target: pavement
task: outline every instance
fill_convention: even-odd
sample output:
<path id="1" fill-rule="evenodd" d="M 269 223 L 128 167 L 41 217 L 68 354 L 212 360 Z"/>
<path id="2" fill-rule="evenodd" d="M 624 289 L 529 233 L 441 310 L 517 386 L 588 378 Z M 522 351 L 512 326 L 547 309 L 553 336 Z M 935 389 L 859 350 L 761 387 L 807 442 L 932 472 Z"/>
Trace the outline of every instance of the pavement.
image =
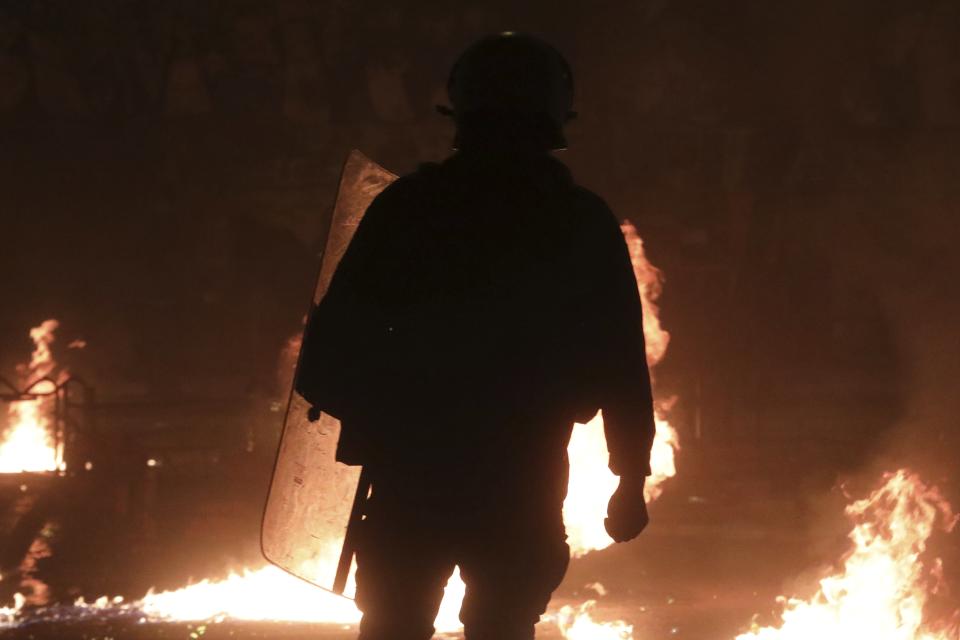
<path id="1" fill-rule="evenodd" d="M 680 638 L 688 640 L 731 640 L 754 624 L 775 624 L 779 610 L 777 595 L 812 595 L 818 579 L 831 570 L 846 551 L 849 525 L 842 512 L 850 498 L 832 487 L 837 475 L 825 470 L 818 479 L 808 474 L 800 484 L 790 466 L 773 457 L 762 470 L 729 463 L 735 455 L 691 447 L 683 452 L 679 477 L 668 482 L 663 496 L 651 506 L 651 526 L 637 540 L 574 559 L 548 613 L 553 617 L 563 606 L 579 607 L 588 600 L 597 601 L 591 615 L 596 622 L 622 621 L 633 626 L 633 640 Z M 125 535 L 107 533 L 123 527 L 124 520 L 85 519 L 71 528 L 72 519 L 51 517 L 61 528 L 46 528 L 50 553 L 38 559 L 31 578 L 43 585 L 14 626 L 0 627 L 0 638 L 40 640 L 128 640 L 225 638 L 257 638 L 335 640 L 353 638 L 356 630 L 350 626 L 277 622 L 218 621 L 176 622 L 149 620 L 136 610 L 79 609 L 69 605 L 80 594 L 89 600 L 101 594 L 122 594 L 128 603 L 142 597 L 148 587 L 173 590 L 201 577 L 215 578 L 228 568 L 261 566 L 256 541 L 259 501 L 250 497 L 249 486 L 262 486 L 262 479 L 247 468 L 249 487 L 211 472 L 206 484 L 190 478 L 161 479 L 153 489 L 156 516 L 130 518 L 130 529 Z M 538 627 L 538 639 L 549 640 L 563 637 L 549 620 Z M 9 592 L 29 575 L 19 575 L 0 582 L 0 591 Z M 19 489 L 5 503 L 8 510 L 27 503 Z"/>

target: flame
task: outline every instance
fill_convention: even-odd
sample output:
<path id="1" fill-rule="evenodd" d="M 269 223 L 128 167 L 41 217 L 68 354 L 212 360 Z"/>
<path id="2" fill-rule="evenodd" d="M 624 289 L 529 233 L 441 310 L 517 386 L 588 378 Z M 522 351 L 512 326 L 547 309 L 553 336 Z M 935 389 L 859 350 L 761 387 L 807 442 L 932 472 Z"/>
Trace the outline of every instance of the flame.
<path id="1" fill-rule="evenodd" d="M 14 596 L 14 602 L 13 606 L 0 606 L 0 629 L 7 627 L 16 626 L 19 622 L 20 615 L 26 602 L 25 596 L 17 592 Z"/>
<path id="2" fill-rule="evenodd" d="M 566 640 L 632 640 L 633 627 L 623 621 L 603 622 L 598 622 L 594 620 L 591 614 L 596 605 L 596 600 L 588 600 L 577 608 L 567 605 L 561 608 L 557 616 L 557 625 Z"/>
<path id="3" fill-rule="evenodd" d="M 659 316 L 659 307 L 656 302 L 662 292 L 663 277 L 662 272 L 651 264 L 646 256 L 643 241 L 632 223 L 627 219 L 620 227 L 626 241 L 642 301 L 643 317 L 643 327 L 648 365 L 652 367 L 659 363 L 665 354 L 670 340 L 670 334 L 661 327 Z"/>
<path id="4" fill-rule="evenodd" d="M 938 526 L 950 532 L 959 519 L 937 489 L 924 484 L 917 475 L 904 469 L 884 475 L 884 484 L 866 498 L 854 502 L 845 509 L 854 526 L 849 536 L 852 546 L 836 573 L 821 580 L 815 596 L 806 600 L 796 597 L 778 599 L 784 607 L 778 627 L 755 627 L 735 640 L 790 640 L 868 638 L 879 640 L 954 640 L 960 633 L 958 624 L 925 621 L 925 608 L 931 596 L 944 588 L 939 558 L 926 567 L 922 559 L 929 539 Z M 78 609 L 140 611 L 148 618 L 179 621 L 280 620 L 355 625 L 361 616 L 353 601 L 317 589 L 273 567 L 236 573 L 221 581 L 205 580 L 178 590 L 150 594 L 128 605 L 117 599 L 102 598 L 93 603 L 76 602 Z M 569 449 L 571 468 L 569 495 L 563 511 L 575 556 L 610 545 L 602 524 L 607 498 L 615 489 L 617 480 L 608 470 L 601 414 L 585 425 L 576 425 Z M 48 426 L 40 399 L 11 404 L 12 425 L 0 446 L 0 468 L 6 471 L 8 458 L 18 451 L 16 471 L 32 465 L 49 471 L 58 468 L 50 443 Z M 655 301 L 660 292 L 661 275 L 645 258 L 642 242 L 629 222 L 624 227 L 643 302 L 648 363 L 652 367 L 662 359 L 670 337 L 660 326 Z M 596 601 L 590 600 L 578 606 L 563 606 L 553 618 L 566 640 L 633 640 L 633 627 L 622 620 L 605 622 L 594 619 Z M 679 447 L 677 434 L 658 410 L 657 433 L 652 455 L 653 475 L 647 480 L 648 500 L 656 499 L 665 480 L 676 475 L 675 454 Z M 30 377 L 46 375 L 54 366 L 50 348 L 57 322 L 48 321 L 30 331 L 36 347 L 27 371 Z M 441 632 L 459 630 L 458 612 L 465 588 L 457 572 L 448 583 L 436 625 Z M 13 607 L 0 608 L 0 626 L 18 623 L 25 599 L 17 593 Z M 19 430 L 37 435 L 20 441 Z M 34 456 L 44 463 L 33 464 Z"/>
<path id="5" fill-rule="evenodd" d="M 359 623 L 361 615 L 353 600 L 317 588 L 273 566 L 269 566 L 256 570 L 232 574 L 222 581 L 205 580 L 178 590 L 148 594 L 133 606 L 151 618 L 181 621 L 231 620 L 264 621 L 275 620 L 352 625 Z M 460 628 L 459 611 L 465 588 L 457 568 L 448 583 L 435 625 L 440 632 L 455 631 Z"/>
<path id="6" fill-rule="evenodd" d="M 32 398 L 11 402 L 8 409 L 8 425 L 0 442 L 0 473 L 47 472 L 63 469 L 62 452 L 54 441 L 49 416 L 52 397 L 41 395 Z M 38 394 L 52 394 L 52 384 L 47 381 L 34 382 L 50 373 L 56 365 L 50 346 L 54 339 L 54 332 L 60 324 L 55 320 L 47 320 L 30 330 L 30 336 L 35 345 L 30 364 L 19 367 L 24 384 L 31 385 L 29 390 Z"/>
<path id="7" fill-rule="evenodd" d="M 219 582 L 204 581 L 177 591 L 148 595 L 143 602 L 145 611 L 157 617 L 196 621 L 225 616 L 240 619 L 356 623 L 360 615 L 353 602 L 316 589 L 271 567 L 252 571 L 245 571 Z M 589 424 L 575 426 L 568 450 L 571 469 L 568 498 L 564 506 L 564 516 L 571 548 L 575 557 L 613 544 L 603 526 L 607 502 L 619 480 L 607 469 L 608 457 L 602 425 L 602 417 L 599 413 Z M 642 241 L 633 226 L 627 221 L 622 228 L 630 253 L 643 305 L 648 365 L 653 366 L 661 360 L 669 342 L 669 335 L 660 325 L 656 300 L 661 293 L 662 274 L 646 259 Z M 679 446 L 677 432 L 659 415 L 652 459 L 653 475 L 648 479 L 646 491 L 649 500 L 660 495 L 662 482 L 676 474 L 674 455 Z M 466 589 L 458 571 L 449 579 L 435 625 L 442 631 L 452 631 L 460 628 L 459 609 Z M 573 622 L 576 629 L 588 628 L 589 622 Z"/>
<path id="8" fill-rule="evenodd" d="M 570 476 L 567 499 L 564 504 L 564 518 L 572 554 L 577 558 L 590 552 L 608 547 L 613 541 L 606 532 L 604 525 L 608 500 L 618 486 L 619 479 L 608 470 L 609 457 L 603 430 L 602 413 L 598 414 L 586 424 L 575 424 L 568 448 L 570 463 Z M 646 258 L 643 242 L 632 224 L 627 220 L 621 227 L 628 247 L 643 307 L 643 325 L 648 365 L 652 368 L 662 360 L 669 344 L 670 335 L 660 324 L 657 300 L 662 291 L 663 274 Z M 675 452 L 680 449 L 678 434 L 663 415 L 667 407 L 661 404 L 657 409 L 655 438 L 651 455 L 652 473 L 645 484 L 645 496 L 648 502 L 656 499 L 662 492 L 662 483 L 676 475 Z"/>
<path id="9" fill-rule="evenodd" d="M 245 570 L 218 581 L 205 580 L 178 590 L 156 593 L 148 593 L 138 605 L 145 614 L 153 618 L 187 621 L 217 620 L 228 616 L 232 619 L 253 621 L 276 620 L 356 624 L 361 616 L 353 601 L 319 589 L 273 566 L 269 566 L 255 571 Z"/>
<path id="10" fill-rule="evenodd" d="M 956 640 L 960 627 L 924 621 L 924 608 L 931 594 L 944 590 L 939 559 L 926 569 L 922 559 L 929 539 L 938 526 L 949 532 L 959 520 L 937 489 L 924 484 L 917 475 L 904 469 L 884 475 L 884 484 L 867 498 L 850 503 L 845 512 L 855 523 L 849 537 L 854 547 L 843 558 L 841 571 L 820 581 L 819 591 L 810 599 L 786 598 L 781 627 L 755 628 L 735 640 L 789 640 L 869 638 L 880 640 Z M 243 620 L 281 620 L 355 625 L 360 616 L 352 601 L 321 591 L 273 567 L 244 572 L 219 582 L 206 581 L 175 591 L 148 594 L 143 600 L 125 605 L 121 600 L 102 598 L 93 603 L 76 602 L 77 611 L 93 610 L 101 613 L 137 611 L 152 620 L 202 621 Z M 597 602 L 590 600 L 578 606 L 564 606 L 552 617 L 566 640 L 633 640 L 633 626 L 623 621 L 599 621 L 593 618 Z M 451 591 L 460 581 L 456 575 L 451 581 L 436 625 L 441 632 L 458 630 L 457 612 L 463 591 Z M 24 600 L 18 593 L 13 607 L 0 608 L 0 627 L 18 624 Z"/>
<path id="11" fill-rule="evenodd" d="M 619 479 L 608 468 L 608 454 L 603 429 L 602 415 L 598 413 L 589 423 L 575 425 L 568 448 L 570 464 L 570 475 L 567 497 L 564 504 L 564 519 L 570 547 L 574 557 L 580 557 L 592 551 L 603 549 L 614 543 L 604 528 L 608 500 L 618 486 Z M 670 424 L 658 416 L 656 420 L 657 431 L 651 455 L 652 476 L 648 477 L 645 487 L 645 497 L 649 503 L 661 495 L 663 482 L 676 475 L 675 452 L 679 447 L 677 433 Z"/>
<path id="12" fill-rule="evenodd" d="M 643 311 L 643 328 L 648 366 L 652 369 L 663 359 L 670 341 L 670 334 L 662 328 L 659 317 L 660 310 L 656 302 L 662 292 L 663 277 L 662 272 L 650 263 L 646 256 L 643 241 L 636 229 L 628 220 L 620 227 L 627 243 L 641 299 Z M 651 475 L 645 484 L 645 496 L 648 502 L 654 500 L 662 494 L 662 483 L 676 475 L 675 454 L 680 448 L 678 432 L 669 424 L 665 415 L 675 399 L 658 403 L 656 409 L 656 433 L 651 453 Z M 602 425 L 598 430 L 602 435 Z"/>
<path id="13" fill-rule="evenodd" d="M 271 566 L 254 570 L 244 570 L 219 581 L 204 580 L 175 591 L 148 594 L 142 601 L 128 605 L 102 598 L 90 605 L 79 601 L 77 606 L 103 609 L 135 607 L 151 618 L 184 621 L 235 619 L 242 620 L 274 620 L 357 624 L 361 615 L 352 601 L 318 589 Z M 608 469 L 608 456 L 600 413 L 588 424 L 575 426 L 568 450 L 571 468 L 568 498 L 564 506 L 564 516 L 572 552 L 576 557 L 613 544 L 603 526 L 608 501 L 619 481 Z M 643 304 L 647 362 L 652 367 L 661 360 L 669 342 L 669 335 L 660 325 L 656 300 L 661 293 L 662 275 L 645 257 L 642 240 L 628 221 L 623 227 Z M 647 480 L 646 492 L 649 501 L 661 493 L 661 483 L 676 474 L 674 455 L 679 446 L 677 433 L 658 412 L 656 437 L 651 462 L 653 473 Z M 577 609 L 566 608 L 559 619 L 573 638 L 629 638 L 630 626 L 623 623 L 596 623 L 588 616 L 594 605 L 589 602 Z M 459 610 L 466 589 L 458 570 L 448 581 L 435 625 L 440 632 L 460 630 Z"/>
<path id="14" fill-rule="evenodd" d="M 916 474 L 902 469 L 885 475 L 883 485 L 866 498 L 849 504 L 845 512 L 855 525 L 849 535 L 853 548 L 844 556 L 840 572 L 820 580 L 818 592 L 809 601 L 794 597 L 778 599 L 784 606 L 780 627 L 758 627 L 738 636 L 735 640 L 792 640 L 869 638 L 873 640 L 956 640 L 960 635 L 960 627 L 955 622 L 929 623 L 924 621 L 924 610 L 930 595 L 943 591 L 942 563 L 936 558 L 928 570 L 920 559 L 938 523 L 946 531 L 951 531 L 958 521 L 950 506 L 936 488 L 925 485 Z M 564 607 L 557 618 L 560 629 L 567 640 L 602 638 L 632 640 L 632 629 L 622 621 L 598 623 L 590 615 L 593 605 L 589 602 L 579 608 Z M 960 615 L 958 610 L 952 615 L 956 620 Z"/>
<path id="15" fill-rule="evenodd" d="M 860 637 L 876 640 L 955 640 L 960 632 L 960 627 L 938 629 L 924 622 L 924 607 L 930 595 L 942 587 L 939 560 L 928 570 L 919 559 L 939 521 L 948 532 L 958 521 L 938 490 L 923 483 L 917 475 L 902 469 L 885 476 L 885 484 L 864 500 L 855 501 L 845 511 L 855 525 L 849 536 L 854 548 L 844 557 L 842 570 L 820 581 L 817 593 L 809 601 L 794 597 L 781 599 L 784 605 L 781 626 L 758 628 L 738 636 L 736 640 L 787 640 L 816 638 L 841 639 Z"/>

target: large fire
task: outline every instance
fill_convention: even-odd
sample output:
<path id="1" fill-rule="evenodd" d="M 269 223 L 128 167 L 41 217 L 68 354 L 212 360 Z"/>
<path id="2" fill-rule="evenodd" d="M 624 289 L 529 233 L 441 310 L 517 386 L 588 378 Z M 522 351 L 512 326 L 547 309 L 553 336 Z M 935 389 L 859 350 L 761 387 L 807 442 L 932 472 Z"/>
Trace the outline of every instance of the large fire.
<path id="1" fill-rule="evenodd" d="M 360 615 L 352 601 L 317 589 L 272 566 L 253 570 L 245 570 L 216 582 L 205 580 L 176 591 L 148 594 L 141 602 L 131 605 L 156 618 L 193 621 L 226 618 L 249 620 L 275 620 L 350 624 L 358 621 Z M 588 424 L 576 424 L 568 449 L 571 469 L 568 496 L 564 506 L 564 517 L 572 553 L 577 557 L 613 544 L 603 526 L 607 503 L 619 480 L 608 470 L 608 456 L 601 417 L 599 413 Z M 642 301 L 648 365 L 654 367 L 662 358 L 669 342 L 669 334 L 661 328 L 656 301 L 661 291 L 662 275 L 646 258 L 642 241 L 632 224 L 626 222 L 622 227 L 629 249 Z M 646 485 L 646 496 L 651 501 L 662 493 L 661 483 L 676 474 L 674 455 L 679 446 L 677 432 L 669 425 L 658 406 L 656 437 L 651 461 L 653 472 Z M 456 572 L 448 582 L 436 625 L 439 631 L 452 631 L 460 628 L 458 613 L 466 587 Z M 594 625 L 587 606 L 578 612 L 567 611 L 575 636 Z M 51 362 L 48 348 L 55 322 L 44 334 L 37 333 L 38 352 L 43 347 L 47 364 Z M 77 603 L 82 606 L 100 608 L 118 606 L 114 601 L 103 598 L 91 605 Z M 625 627 L 620 623 L 609 623 L 619 630 Z"/>
<path id="2" fill-rule="evenodd" d="M 352 601 L 318 590 L 285 574 L 276 568 L 268 567 L 253 571 L 248 570 L 219 582 L 204 581 L 177 591 L 147 595 L 142 604 L 145 612 L 160 617 L 187 620 L 205 620 L 220 616 L 240 619 L 356 623 L 360 615 Z M 572 552 L 576 557 L 613 544 L 603 526 L 607 502 L 617 486 L 617 478 L 608 470 L 608 456 L 601 417 L 599 413 L 589 424 L 575 426 L 568 450 L 571 469 L 567 500 L 564 506 L 564 517 Z M 669 341 L 669 334 L 661 328 L 656 301 L 661 291 L 662 275 L 646 258 L 642 241 L 633 226 L 628 221 L 622 228 L 630 251 L 644 310 L 644 327 L 648 363 L 652 367 L 662 359 Z M 661 483 L 675 475 L 674 453 L 679 447 L 677 433 L 658 412 L 656 437 L 652 458 L 653 475 L 648 480 L 646 491 L 648 499 L 654 499 L 662 492 Z M 456 572 L 448 582 L 436 625 L 440 631 L 451 631 L 460 628 L 458 613 L 466 586 Z M 576 628 L 583 628 L 592 623 L 585 609 L 575 617 L 582 619 Z"/>
<path id="3" fill-rule="evenodd" d="M 156 618 L 189 621 L 215 620 L 228 617 L 237 620 L 260 621 L 274 620 L 342 624 L 357 624 L 361 616 L 353 601 L 319 589 L 272 566 L 253 571 L 246 570 L 221 581 L 205 581 L 174 591 L 149 594 L 135 606 L 145 614 Z M 463 583 L 457 570 L 451 578 L 435 625 L 440 632 L 460 629 L 459 609 L 464 593 Z"/>
<path id="4" fill-rule="evenodd" d="M 29 334 L 35 346 L 30 362 L 18 368 L 22 382 L 31 393 L 36 395 L 10 403 L 7 417 L 8 425 L 0 437 L 0 473 L 45 472 L 63 470 L 63 452 L 53 436 L 50 414 L 52 383 L 44 379 L 55 367 L 50 346 L 54 339 L 54 333 L 58 326 L 57 320 L 47 320 L 31 329 Z"/>
<path id="5" fill-rule="evenodd" d="M 931 622 L 924 619 L 926 601 L 943 587 L 940 561 L 936 558 L 928 567 L 921 556 L 938 524 L 947 531 L 952 530 L 958 519 L 937 489 L 927 485 L 914 473 L 903 469 L 885 475 L 883 485 L 866 498 L 852 503 L 845 510 L 854 525 L 849 535 L 853 548 L 844 556 L 839 572 L 821 580 L 816 594 L 808 600 L 793 597 L 780 599 L 784 607 L 780 626 L 756 627 L 735 640 L 792 640 L 869 638 L 873 640 L 956 640 L 960 635 L 960 627 L 954 622 Z M 558 623 L 565 638 L 572 640 L 600 638 L 632 640 L 632 628 L 622 621 L 596 622 L 589 616 L 592 604 L 588 602 L 578 611 L 568 607 L 561 610 Z"/>
<path id="6" fill-rule="evenodd" d="M 809 599 L 781 598 L 784 608 L 779 626 L 756 627 L 734 640 L 791 640 L 868 638 L 882 640 L 955 640 L 960 632 L 956 623 L 927 620 L 924 609 L 930 597 L 943 587 L 940 562 L 923 557 L 929 540 L 938 527 L 950 532 L 959 520 L 937 489 L 925 484 L 917 475 L 904 469 L 885 475 L 883 484 L 866 498 L 851 503 L 845 511 L 854 524 L 849 536 L 852 546 L 836 573 L 821 580 L 816 594 Z M 360 615 L 351 601 L 317 589 L 271 566 L 216 582 L 205 581 L 179 590 L 147 595 L 143 600 L 128 604 L 103 598 L 91 604 L 77 602 L 79 609 L 105 611 L 134 609 L 151 619 L 190 621 L 249 620 L 275 620 L 356 624 Z M 633 627 L 625 621 L 600 621 L 593 619 L 594 600 L 575 606 L 565 606 L 551 617 L 567 640 L 633 640 Z M 436 625 L 440 631 L 454 631 L 460 626 L 456 615 L 462 591 L 446 598 Z M 0 623 L 16 623 L 23 600 L 21 596 L 13 607 L 0 609 Z"/>
<path id="7" fill-rule="evenodd" d="M 148 595 L 143 602 L 144 611 L 160 617 L 188 620 L 203 620 L 222 616 L 241 619 L 351 623 L 359 620 L 359 613 L 351 601 L 317 590 L 271 567 L 246 572 L 215 583 L 205 581 L 177 591 Z M 576 424 L 568 449 L 571 470 L 567 499 L 564 506 L 564 517 L 572 553 L 577 557 L 613 544 L 603 525 L 607 503 L 619 480 L 608 470 L 608 456 L 600 413 L 587 424 Z M 622 227 L 629 249 L 642 301 L 648 364 L 653 367 L 664 357 L 670 335 L 659 325 L 659 309 L 655 303 L 661 292 L 662 275 L 646 258 L 642 241 L 632 224 L 626 222 Z M 646 485 L 647 498 L 651 500 L 660 495 L 662 482 L 676 474 L 674 455 L 679 446 L 677 434 L 658 410 L 656 436 L 652 457 L 653 473 Z M 458 613 L 466 587 L 456 572 L 448 582 L 436 625 L 441 632 L 460 629 Z M 574 620 L 572 629 L 584 629 L 593 624 L 587 608 L 574 614 L 568 613 Z"/>
<path id="8" fill-rule="evenodd" d="M 923 483 L 917 475 L 903 469 L 885 476 L 885 484 L 868 497 L 850 504 L 845 511 L 855 525 L 849 535 L 853 547 L 843 559 L 843 567 L 835 574 L 821 580 L 816 594 L 808 600 L 792 597 L 783 599 L 784 608 L 781 626 L 758 628 L 739 636 L 736 640 L 789 640 L 867 638 L 874 640 L 957 640 L 960 627 L 931 623 L 924 620 L 924 609 L 930 595 L 942 587 L 939 559 L 926 567 L 921 557 L 938 522 L 947 532 L 955 526 L 957 518 L 938 490 Z"/>
<path id="9" fill-rule="evenodd" d="M 939 492 L 906 469 L 885 475 L 883 485 L 866 498 L 852 503 L 845 509 L 854 526 L 849 536 L 852 546 L 835 574 L 821 580 L 816 594 L 808 599 L 782 598 L 781 622 L 773 627 L 754 627 L 735 640 L 806 640 L 817 637 L 833 640 L 868 637 L 880 640 L 954 640 L 960 633 L 958 611 L 949 623 L 925 619 L 926 602 L 942 587 L 940 560 L 929 561 L 923 556 L 929 539 L 938 526 L 951 531 L 958 519 Z M 149 619 L 181 621 L 258 620 L 317 622 L 352 625 L 361 617 L 353 602 L 313 587 L 273 567 L 244 571 L 219 581 L 206 580 L 175 591 L 149 594 L 139 601 L 130 603 L 102 598 L 92 603 L 76 602 L 78 610 L 102 612 L 135 610 Z M 608 470 L 601 414 L 585 425 L 576 425 L 569 447 L 571 476 L 564 516 L 573 553 L 578 556 L 612 544 L 602 525 L 607 501 L 618 481 Z M 0 445 L 0 471 L 57 470 L 61 463 L 52 440 L 43 395 L 11 404 L 10 424 Z M 642 242 L 629 222 L 622 227 L 630 249 L 643 302 L 648 361 L 652 368 L 664 355 L 670 336 L 660 327 L 656 301 L 660 291 L 661 275 L 645 258 Z M 633 640 L 633 627 L 623 620 L 603 621 L 594 619 L 595 601 L 589 600 L 577 606 L 566 606 L 548 617 L 568 640 Z M 653 476 L 648 479 L 647 496 L 650 501 L 660 495 L 662 483 L 676 473 L 674 454 L 679 447 L 676 431 L 667 423 L 660 405 L 657 412 L 657 435 L 652 456 Z M 30 364 L 21 368 L 25 385 L 48 374 L 55 366 L 49 349 L 57 323 L 49 320 L 30 332 L 36 346 Z M 436 625 L 440 633 L 459 630 L 458 612 L 465 585 L 456 573 L 448 584 Z M 25 599 L 18 595 L 13 607 L 0 608 L 0 624 L 16 624 Z"/>

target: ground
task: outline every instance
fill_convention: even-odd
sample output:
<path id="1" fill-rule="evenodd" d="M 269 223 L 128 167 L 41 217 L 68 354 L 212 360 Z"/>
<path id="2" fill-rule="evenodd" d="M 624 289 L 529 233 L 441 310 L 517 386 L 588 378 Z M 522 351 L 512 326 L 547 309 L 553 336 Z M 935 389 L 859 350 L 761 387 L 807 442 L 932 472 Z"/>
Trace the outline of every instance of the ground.
<path id="1" fill-rule="evenodd" d="M 554 614 L 564 605 L 577 606 L 590 598 L 599 601 L 592 615 L 596 621 L 623 620 L 634 626 L 634 638 L 684 638 L 690 640 L 730 640 L 748 628 L 756 615 L 762 624 L 774 623 L 778 608 L 774 598 L 782 593 L 809 595 L 819 573 L 840 558 L 846 546 L 846 524 L 842 511 L 846 498 L 826 485 L 815 501 L 790 488 L 794 485 L 780 473 L 744 476 L 738 472 L 706 473 L 717 463 L 699 462 L 693 446 L 681 464 L 681 475 L 670 483 L 661 499 L 651 506 L 652 525 L 638 540 L 575 559 L 550 608 Z M 28 615 L 22 625 L 2 631 L 5 639 L 80 639 L 150 640 L 154 638 L 331 638 L 352 638 L 356 630 L 335 625 L 224 621 L 217 623 L 142 622 L 139 613 L 116 616 L 83 614 L 69 607 L 40 609 Z M 124 583 L 124 572 L 136 572 L 139 563 L 119 555 L 93 570 L 112 577 L 96 584 Z M 186 562 L 181 540 L 163 540 L 170 548 L 152 563 L 174 565 Z M 561 637 L 554 624 L 542 623 L 538 636 L 547 640 Z M 602 583 L 604 596 L 588 585 Z M 45 561 L 55 567 L 57 554 Z M 788 466 L 773 459 L 772 465 Z"/>

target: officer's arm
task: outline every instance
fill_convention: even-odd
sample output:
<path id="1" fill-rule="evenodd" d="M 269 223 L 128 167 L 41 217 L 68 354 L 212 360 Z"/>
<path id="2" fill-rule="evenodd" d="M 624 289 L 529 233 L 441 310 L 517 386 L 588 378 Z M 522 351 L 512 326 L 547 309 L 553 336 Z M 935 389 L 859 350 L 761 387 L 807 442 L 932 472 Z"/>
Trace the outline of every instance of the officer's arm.
<path id="1" fill-rule="evenodd" d="M 621 482 L 642 485 L 644 478 L 651 473 L 650 454 L 655 433 L 655 426 L 650 376 L 646 359 L 641 300 L 625 239 L 613 215 L 609 214 L 604 231 L 604 254 L 601 258 L 603 282 L 600 286 L 606 334 L 604 339 L 605 383 L 601 393 L 601 403 L 611 471 L 621 477 Z"/>

